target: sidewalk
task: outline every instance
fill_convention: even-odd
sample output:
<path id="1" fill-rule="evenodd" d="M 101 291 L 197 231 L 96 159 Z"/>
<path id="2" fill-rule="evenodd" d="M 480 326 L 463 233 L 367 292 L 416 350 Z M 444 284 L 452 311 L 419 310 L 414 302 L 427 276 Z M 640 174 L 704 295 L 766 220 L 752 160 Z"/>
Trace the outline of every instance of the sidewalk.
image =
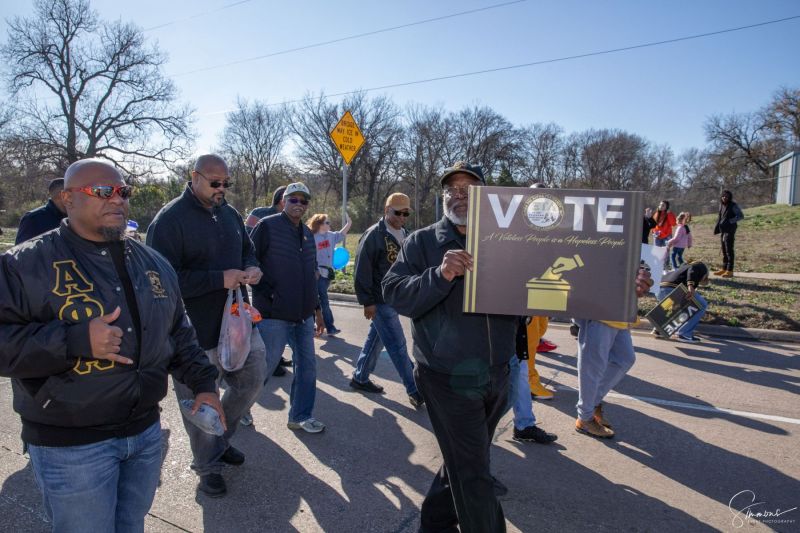
<path id="1" fill-rule="evenodd" d="M 728 279 L 745 278 L 763 279 L 796 282 L 800 282 L 800 274 L 784 273 L 768 273 L 746 272 L 741 272 L 735 271 L 733 278 L 721 278 L 712 274 L 712 278 Z"/>

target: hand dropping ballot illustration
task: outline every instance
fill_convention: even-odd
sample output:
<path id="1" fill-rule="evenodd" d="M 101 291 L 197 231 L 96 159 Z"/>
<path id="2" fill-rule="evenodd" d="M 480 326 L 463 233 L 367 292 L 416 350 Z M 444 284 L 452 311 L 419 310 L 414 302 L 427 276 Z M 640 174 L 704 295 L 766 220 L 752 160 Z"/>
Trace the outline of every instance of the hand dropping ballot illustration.
<path id="1" fill-rule="evenodd" d="M 465 275 L 464 312 L 516 315 L 544 314 L 558 317 L 621 321 L 634 321 L 637 311 L 634 281 L 640 262 L 643 192 L 549 189 L 527 189 L 512 187 L 470 187 L 467 232 L 467 251 L 473 255 L 473 270 Z"/>

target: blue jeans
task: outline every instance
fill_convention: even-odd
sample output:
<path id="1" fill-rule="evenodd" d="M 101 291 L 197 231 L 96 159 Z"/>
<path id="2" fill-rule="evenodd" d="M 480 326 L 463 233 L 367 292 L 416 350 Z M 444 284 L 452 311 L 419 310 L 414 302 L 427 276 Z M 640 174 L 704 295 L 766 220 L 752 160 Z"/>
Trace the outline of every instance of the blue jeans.
<path id="1" fill-rule="evenodd" d="M 692 337 L 696 328 L 704 315 L 708 306 L 707 302 L 698 291 L 695 291 L 694 296 L 697 301 L 701 305 L 700 310 L 687 320 L 676 332 L 679 336 Z M 674 289 L 667 287 L 660 288 L 658 298 L 659 302 L 668 296 Z"/>
<path id="2" fill-rule="evenodd" d="M 397 313 L 389 304 L 377 304 L 375 315 L 371 323 L 367 338 L 356 363 L 356 369 L 352 378 L 361 383 L 367 382 L 377 363 L 378 358 L 384 346 L 403 383 L 409 395 L 418 392 L 413 376 L 413 366 L 408 354 L 405 336 Z"/>
<path id="3" fill-rule="evenodd" d="M 227 424 L 227 430 L 223 436 L 208 434 L 184 418 L 183 423 L 188 435 L 193 456 L 192 468 L 201 476 L 211 473 L 220 473 L 223 466 L 221 457 L 230 445 L 230 441 L 239 425 L 239 420 L 252 406 L 260 394 L 267 377 L 266 369 L 265 346 L 257 328 L 253 328 L 251 335 L 251 350 L 242 368 L 234 372 L 227 372 L 219 365 L 216 348 L 206 351 L 209 361 L 217 366 L 219 373 L 218 384 L 224 379 L 227 388 L 222 396 L 221 401 Z M 194 399 L 194 394 L 187 386 L 173 379 L 174 387 L 178 399 Z"/>
<path id="4" fill-rule="evenodd" d="M 611 389 L 619 383 L 635 362 L 635 354 L 629 329 L 617 329 L 598 321 L 581 319 L 575 320 L 580 328 L 578 336 L 578 372 L 579 390 L 577 410 L 580 419 L 586 421 L 592 419 L 594 408 L 600 404 Z"/>
<path id="5" fill-rule="evenodd" d="M 274 319 L 266 319 L 262 320 L 264 336 L 266 343 L 267 360 L 277 360 L 282 354 L 289 339 L 293 338 L 294 342 L 293 361 L 293 379 L 290 392 L 290 399 L 289 422 L 300 423 L 312 417 L 316 393 L 316 362 L 314 348 L 314 331 L 315 321 L 313 315 L 302 321 L 296 322 Z"/>
<path id="6" fill-rule="evenodd" d="M 510 381 L 508 402 L 504 411 L 505 412 L 513 408 L 514 422 L 515 428 L 521 430 L 536 424 L 536 420 L 533 411 L 530 385 L 528 377 L 528 360 L 519 360 L 515 354 L 509 361 L 509 370 L 510 368 L 509 381 Z"/>
<path id="7" fill-rule="evenodd" d="M 331 333 L 335 330 L 333 314 L 330 307 L 328 295 L 328 288 L 331 281 L 327 278 L 320 276 L 317 281 L 317 289 L 324 322 L 327 332 Z"/>
<path id="8" fill-rule="evenodd" d="M 676 269 L 684 263 L 683 256 L 685 248 L 672 247 L 671 256 L 671 260 L 673 268 Z"/>
<path id="9" fill-rule="evenodd" d="M 29 445 L 28 449 L 37 484 L 42 493 L 46 512 L 53 525 L 53 532 L 144 532 L 144 519 L 152 504 L 159 480 L 161 467 L 161 424 L 156 422 L 140 434 L 125 438 L 113 438 L 86 445 L 55 447 Z"/>

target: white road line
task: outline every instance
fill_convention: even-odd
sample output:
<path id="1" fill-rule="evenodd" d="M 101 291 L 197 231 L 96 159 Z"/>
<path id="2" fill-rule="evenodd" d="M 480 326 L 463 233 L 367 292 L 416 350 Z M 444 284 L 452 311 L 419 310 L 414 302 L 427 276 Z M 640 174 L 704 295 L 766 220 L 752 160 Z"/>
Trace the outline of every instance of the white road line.
<path id="1" fill-rule="evenodd" d="M 744 417 L 800 425 L 800 419 L 749 412 L 711 406 L 666 400 L 651 397 L 633 396 L 611 392 L 607 396 L 615 398 L 634 401 L 648 404 L 652 404 L 675 407 L 686 409 L 696 410 L 729 414 Z M 574 388 L 566 386 L 558 386 L 559 390 L 578 392 Z"/>

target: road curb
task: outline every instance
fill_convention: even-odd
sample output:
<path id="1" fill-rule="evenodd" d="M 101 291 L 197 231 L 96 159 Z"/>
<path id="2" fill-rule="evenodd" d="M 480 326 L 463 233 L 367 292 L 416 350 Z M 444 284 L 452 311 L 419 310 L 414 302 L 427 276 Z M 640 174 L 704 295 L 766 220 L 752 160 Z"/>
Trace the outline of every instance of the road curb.
<path id="1" fill-rule="evenodd" d="M 800 343 L 800 332 L 779 330 L 772 330 L 764 329 L 700 324 L 695 331 L 699 334 L 712 337 L 779 342 Z M 329 299 L 332 301 L 344 302 L 357 304 L 357 299 L 355 295 L 339 293 L 329 293 Z M 641 324 L 633 329 L 638 333 L 648 331 L 652 328 Z M 561 319 L 553 319 L 551 323 L 565 326 L 569 323 Z M 646 324 L 645 320 L 642 324 Z"/>

